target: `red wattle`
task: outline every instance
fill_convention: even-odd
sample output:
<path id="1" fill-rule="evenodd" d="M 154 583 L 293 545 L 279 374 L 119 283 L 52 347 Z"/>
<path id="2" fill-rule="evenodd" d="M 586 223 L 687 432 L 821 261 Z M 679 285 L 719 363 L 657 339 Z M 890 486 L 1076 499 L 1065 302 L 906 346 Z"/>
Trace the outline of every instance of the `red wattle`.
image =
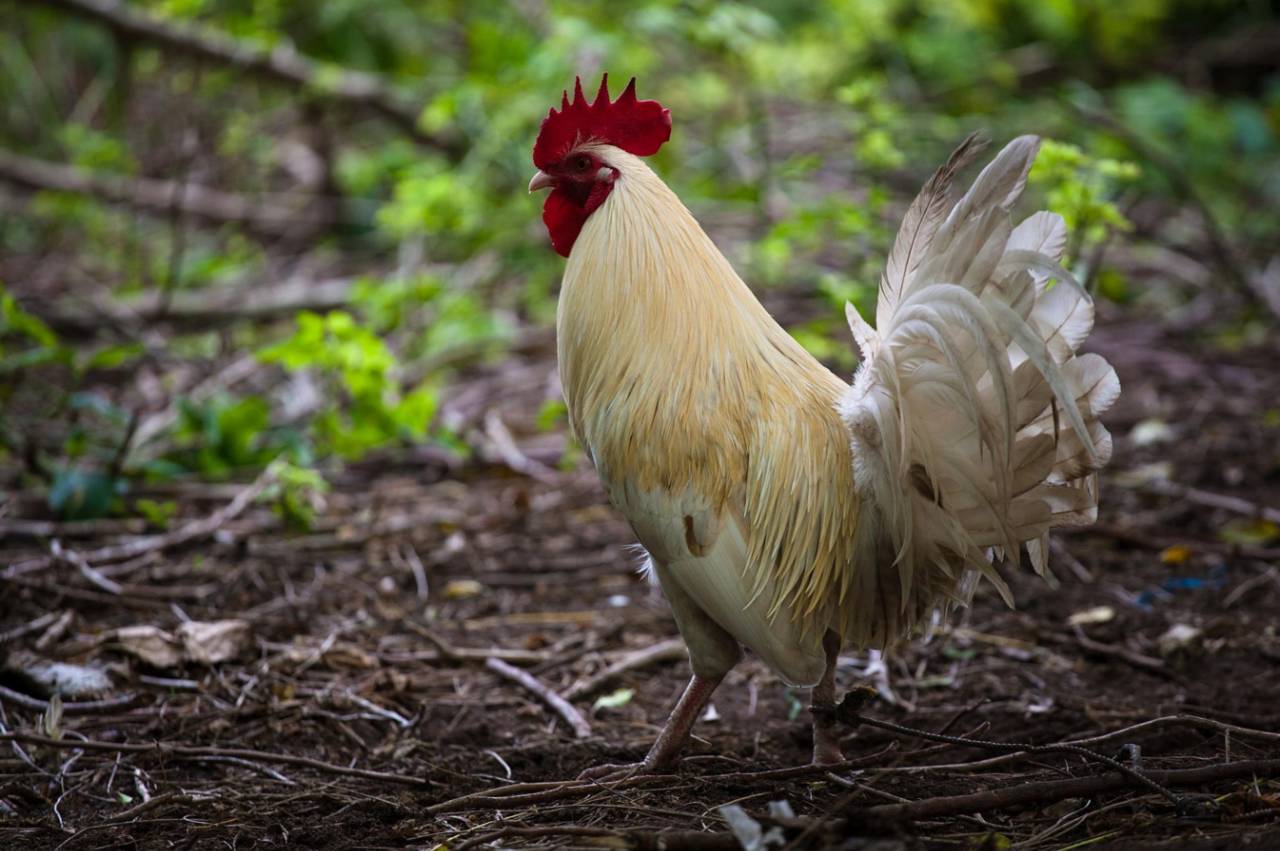
<path id="1" fill-rule="evenodd" d="M 586 220 L 605 200 L 612 188 L 612 182 L 599 181 L 593 184 L 587 197 L 580 202 L 573 196 L 582 194 L 578 191 L 582 185 L 556 185 L 547 197 L 543 211 L 543 221 L 550 235 L 553 247 L 561 256 L 568 257 L 573 246 Z"/>

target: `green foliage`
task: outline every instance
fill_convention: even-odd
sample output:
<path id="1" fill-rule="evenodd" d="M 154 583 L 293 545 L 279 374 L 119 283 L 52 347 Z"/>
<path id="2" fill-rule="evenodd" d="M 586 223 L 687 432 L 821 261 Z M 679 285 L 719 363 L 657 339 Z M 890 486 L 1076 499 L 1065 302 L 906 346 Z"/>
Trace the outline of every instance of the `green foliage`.
<path id="1" fill-rule="evenodd" d="M 562 426 L 567 421 L 568 411 L 566 403 L 561 399 L 550 399 L 545 402 L 539 411 L 535 419 L 536 426 L 541 431 L 546 432 Z"/>
<path id="2" fill-rule="evenodd" d="M 272 483 L 264 492 L 262 498 L 273 502 L 274 509 L 291 528 L 304 531 L 310 529 L 316 512 L 323 503 L 323 495 L 329 491 L 329 485 L 321 473 L 311 468 L 294 464 L 281 458 L 272 464 L 268 472 L 272 477 Z"/>
<path id="3" fill-rule="evenodd" d="M 253 396 L 237 399 L 221 394 L 199 404 L 183 399 L 179 407 L 179 420 L 173 436 L 174 449 L 164 457 L 162 464 L 151 468 L 153 474 L 162 474 L 177 469 L 195 472 L 212 479 L 225 479 L 239 471 L 260 466 L 278 453 L 281 447 L 273 442 L 267 432 L 270 421 L 270 408 L 266 400 Z"/>
<path id="4" fill-rule="evenodd" d="M 320 391 L 326 401 L 311 422 L 311 436 L 320 452 L 354 458 L 393 441 L 417 439 L 424 437 L 435 414 L 438 390 L 435 382 L 427 379 L 408 387 L 402 386 L 401 366 L 384 341 L 367 327 L 361 325 L 346 311 L 333 311 L 324 315 L 307 312 L 299 314 L 294 334 L 284 340 L 261 349 L 257 355 L 263 362 L 279 364 L 289 372 L 308 372 L 320 382 Z"/>
<path id="5" fill-rule="evenodd" d="M 421 233 L 450 235 L 451 239 L 469 241 L 477 236 L 476 231 L 482 226 L 485 207 L 482 197 L 471 191 L 465 176 L 449 170 L 441 161 L 430 159 L 405 168 L 395 183 L 391 200 L 378 212 L 378 224 L 394 237 L 403 238 Z"/>
<path id="6" fill-rule="evenodd" d="M 58 139 L 72 164 L 89 170 L 131 174 L 137 172 L 137 164 L 121 140 L 99 130 L 77 123 L 66 123 L 59 128 Z"/>
<path id="7" fill-rule="evenodd" d="M 1078 146 L 1045 139 L 1029 176 L 1029 185 L 1043 187 L 1046 198 L 1046 206 L 1063 217 L 1074 248 L 1073 254 L 1077 256 L 1104 241 L 1114 231 L 1126 231 L 1133 227 L 1113 201 L 1118 188 L 1137 179 L 1141 171 L 1135 163 L 1088 155 Z M 1069 257 L 1065 259 L 1069 264 L 1075 258 Z"/>
<path id="8" fill-rule="evenodd" d="M 55 333 L 40 319 L 22 309 L 13 296 L 0 284 L 0 376 L 52 360 L 60 360 L 68 357 L 68 352 L 61 346 Z M 0 384 L 0 392 L 5 385 Z"/>
<path id="9" fill-rule="evenodd" d="M 167 529 L 178 508 L 177 503 L 171 500 L 160 501 L 147 498 L 139 498 L 133 502 L 133 510 L 151 525 L 162 530 Z"/>
<path id="10" fill-rule="evenodd" d="M 125 486 L 122 480 L 103 470 L 69 468 L 58 471 L 50 487 L 48 498 L 49 508 L 63 520 L 85 520 L 105 516 L 114 505 L 118 497 L 124 493 Z"/>

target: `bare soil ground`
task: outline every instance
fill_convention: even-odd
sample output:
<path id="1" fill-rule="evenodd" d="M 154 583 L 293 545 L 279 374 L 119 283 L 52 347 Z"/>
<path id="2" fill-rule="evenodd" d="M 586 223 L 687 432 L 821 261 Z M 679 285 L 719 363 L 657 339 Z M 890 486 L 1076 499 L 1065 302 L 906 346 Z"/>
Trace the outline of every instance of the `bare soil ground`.
<path id="1" fill-rule="evenodd" d="M 0 755 L 0 846 L 7 848 L 205 848 L 598 847 L 737 848 L 719 808 L 734 802 L 797 848 L 1280 848 L 1280 570 L 1280 554 L 1257 512 L 1280 503 L 1280 424 L 1266 410 L 1280 406 L 1280 342 L 1228 355 L 1152 325 L 1119 318 L 1101 327 L 1090 344 L 1117 364 L 1126 392 L 1109 420 L 1118 443 L 1097 528 L 1058 536 L 1053 559 L 1060 584 L 1052 589 L 1026 573 L 1010 576 L 1019 607 L 1009 611 L 989 588 L 950 625 L 891 653 L 879 678 L 864 653 L 846 653 L 839 686 L 877 681 L 892 694 L 864 710 L 870 717 L 987 740 L 1047 744 L 1116 734 L 1089 747 L 1135 765 L 1172 786 L 1182 805 L 1078 752 L 1014 753 L 929 741 L 868 726 L 848 730 L 843 769 L 785 772 L 809 760 L 808 703 L 750 657 L 724 682 L 683 766 L 675 774 L 608 785 L 570 782 L 586 766 L 640 758 L 685 683 L 689 666 L 678 649 L 603 681 L 594 675 L 676 636 L 666 605 L 636 574 L 629 528 L 607 505 L 590 469 L 552 472 L 564 439 L 537 433 L 531 422 L 555 367 L 548 351 L 473 372 L 453 397 L 453 415 L 476 424 L 497 410 L 517 443 L 495 442 L 493 463 L 451 469 L 429 452 L 374 458 L 340 474 L 313 529 L 291 534 L 258 502 L 205 528 L 187 527 L 231 504 L 246 484 L 169 488 L 182 510 L 169 529 L 202 532 L 188 540 L 147 538 L 129 557 L 102 558 L 98 548 L 140 538 L 122 521 L 44 528 L 17 521 L 36 512 L 34 495 L 11 495 L 0 545 L 3 751 Z M 127 651 L 119 628 L 231 619 L 249 623 L 248 644 L 231 661 L 147 666 Z M 38 658 L 102 667 L 113 683 L 99 694 L 63 700 L 60 720 L 27 672 Z M 531 691 L 493 668 L 494 657 L 570 699 L 591 729 L 582 737 Z M 768 818 L 772 801 L 788 801 L 795 818 Z M 622 688 L 634 695 L 615 707 L 592 708 Z M 903 802 L 929 802 L 925 809 L 871 810 Z M 977 802 L 939 800 L 988 791 Z M 54 533 L 65 556 L 48 559 Z"/>

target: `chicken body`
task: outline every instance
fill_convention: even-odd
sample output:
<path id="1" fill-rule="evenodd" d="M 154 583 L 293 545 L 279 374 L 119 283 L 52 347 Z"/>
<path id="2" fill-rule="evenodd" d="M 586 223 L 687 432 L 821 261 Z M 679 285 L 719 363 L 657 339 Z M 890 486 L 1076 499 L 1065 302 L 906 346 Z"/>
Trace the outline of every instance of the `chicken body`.
<path id="1" fill-rule="evenodd" d="M 1007 146 L 954 205 L 948 193 L 950 180 L 980 147 L 970 138 L 935 175 L 907 213 L 882 278 L 875 330 L 850 309 L 849 321 L 864 358 L 852 386 L 832 375 L 774 321 L 683 205 L 640 157 L 607 142 L 580 139 L 530 186 L 565 186 L 543 213 L 558 249 L 568 257 L 557 318 L 560 375 L 573 430 L 589 453 L 612 500 L 634 528 L 688 645 L 694 677 L 641 768 L 658 769 L 672 762 L 714 688 L 747 646 L 791 685 L 813 686 L 815 707 L 834 703 L 834 668 L 840 647 L 885 648 L 940 609 L 966 601 L 980 575 L 1011 597 L 992 565 L 1027 548 L 1034 567 L 1045 573 L 1048 529 L 1093 521 L 1097 505 L 1096 472 L 1110 455 L 1110 438 L 1096 418 L 1120 393 L 1114 373 L 1100 356 L 1075 354 L 1093 324 L 1092 302 L 1056 262 L 1066 238 L 1061 217 L 1041 212 L 1013 228 L 1009 211 L 1021 192 L 1039 141 L 1025 136 Z M 838 761 L 840 748 L 824 712 L 815 714 L 815 761 Z"/>

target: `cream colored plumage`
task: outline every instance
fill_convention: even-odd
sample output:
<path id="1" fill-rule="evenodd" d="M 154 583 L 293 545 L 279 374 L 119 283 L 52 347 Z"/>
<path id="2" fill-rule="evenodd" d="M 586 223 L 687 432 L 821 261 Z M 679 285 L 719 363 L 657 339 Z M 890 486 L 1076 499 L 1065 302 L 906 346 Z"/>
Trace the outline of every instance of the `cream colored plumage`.
<path id="1" fill-rule="evenodd" d="M 1090 522 L 1097 511 L 1096 471 L 1110 456 L 1109 436 L 1096 418 L 1119 394 L 1115 374 L 1100 356 L 1074 354 L 1092 326 L 1092 304 L 1058 262 L 1066 236 L 1060 216 L 1040 212 L 1013 228 L 1009 210 L 1020 195 L 1039 142 L 1024 136 L 1007 145 L 957 204 L 947 195 L 951 178 L 981 147 L 970 138 L 930 181 L 907 213 L 881 282 L 875 330 L 850 307 L 847 314 L 863 359 L 852 387 L 823 367 L 772 319 L 671 190 L 637 157 L 607 143 L 577 146 L 617 171 L 610 194 L 586 221 L 568 259 L 557 322 L 561 378 L 572 424 L 615 502 L 648 552 L 689 648 L 695 673 L 714 682 L 737 660 L 739 643 L 755 651 L 788 682 L 809 686 L 819 680 L 828 662 L 821 643 L 828 629 L 856 647 L 886 647 L 935 611 L 967 598 L 979 574 L 1009 594 L 992 563 L 1027 546 L 1036 569 L 1046 571 L 1046 534 L 1052 526 Z"/>

